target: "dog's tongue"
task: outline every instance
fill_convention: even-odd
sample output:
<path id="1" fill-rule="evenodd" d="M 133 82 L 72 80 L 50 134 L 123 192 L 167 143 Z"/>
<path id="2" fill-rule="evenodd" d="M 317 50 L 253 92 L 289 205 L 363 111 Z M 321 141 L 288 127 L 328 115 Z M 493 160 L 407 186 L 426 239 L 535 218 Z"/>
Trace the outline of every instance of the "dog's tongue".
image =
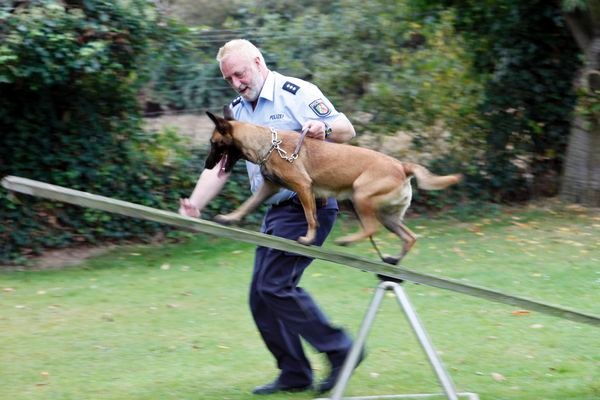
<path id="1" fill-rule="evenodd" d="M 219 177 L 221 177 L 225 172 L 228 156 L 226 153 L 222 158 L 220 164 L 218 174 Z"/>

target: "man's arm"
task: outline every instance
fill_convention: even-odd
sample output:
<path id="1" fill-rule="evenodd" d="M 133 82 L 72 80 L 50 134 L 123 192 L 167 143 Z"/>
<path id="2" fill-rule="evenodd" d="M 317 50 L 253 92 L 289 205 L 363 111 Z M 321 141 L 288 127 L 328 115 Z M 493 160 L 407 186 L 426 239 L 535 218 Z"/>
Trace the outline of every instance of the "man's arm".
<path id="1" fill-rule="evenodd" d="M 354 138 L 356 134 L 354 128 L 352 124 L 349 120 L 344 114 L 340 114 L 334 121 L 329 124 L 332 130 L 331 133 L 327 139 L 333 142 L 342 143 L 347 142 Z"/>
<path id="2" fill-rule="evenodd" d="M 220 171 L 221 163 L 219 163 L 212 169 L 204 169 L 200 176 L 190 197 L 186 198 L 180 199 L 180 203 L 179 214 L 191 217 L 199 217 L 202 210 L 220 191 L 231 174 Z"/>
<path id="3" fill-rule="evenodd" d="M 342 143 L 347 142 L 355 137 L 355 131 L 352 124 L 344 114 L 339 114 L 337 118 L 331 122 L 328 123 L 331 129 L 331 133 L 326 139 L 333 142 Z M 308 128 L 307 136 L 316 139 L 325 140 L 325 135 L 326 127 L 324 122 L 320 120 L 308 120 L 303 126 L 303 130 Z"/>

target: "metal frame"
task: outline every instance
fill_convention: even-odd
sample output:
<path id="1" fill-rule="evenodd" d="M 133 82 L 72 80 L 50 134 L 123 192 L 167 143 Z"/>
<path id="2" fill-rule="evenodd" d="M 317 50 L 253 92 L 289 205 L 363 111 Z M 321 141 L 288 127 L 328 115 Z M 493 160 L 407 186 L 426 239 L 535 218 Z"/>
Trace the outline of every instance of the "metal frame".
<path id="1" fill-rule="evenodd" d="M 332 392 L 330 400 L 352 399 L 356 400 L 379 399 L 393 399 L 428 398 L 444 396 L 450 400 L 456 400 L 460 397 L 465 397 L 471 400 L 479 400 L 478 394 L 467 392 L 457 393 L 451 378 L 446 371 L 412 305 L 402 286 L 398 283 L 390 281 L 381 281 L 374 292 L 373 298 L 365 316 L 356 339 L 348 356 L 345 361 L 339 378 Z M 412 394 L 357 397 L 349 397 L 343 398 L 342 396 L 358 360 L 361 351 L 364 347 L 368 333 L 373 323 L 376 314 L 380 306 L 386 290 L 393 290 L 401 308 L 429 361 L 444 392 L 439 394 Z M 326 400 L 323 398 L 315 400 Z"/>

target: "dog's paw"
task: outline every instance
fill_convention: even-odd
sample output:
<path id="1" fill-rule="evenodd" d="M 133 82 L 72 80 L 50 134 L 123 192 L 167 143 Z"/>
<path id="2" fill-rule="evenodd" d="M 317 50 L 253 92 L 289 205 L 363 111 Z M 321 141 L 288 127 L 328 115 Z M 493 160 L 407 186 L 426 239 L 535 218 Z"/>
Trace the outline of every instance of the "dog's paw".
<path id="1" fill-rule="evenodd" d="M 388 255 L 383 255 L 382 260 L 384 262 L 388 264 L 397 265 L 399 262 L 401 258 Z"/>
<path id="2" fill-rule="evenodd" d="M 341 238 L 334 241 L 335 244 L 341 246 L 347 246 L 351 244 L 352 242 L 352 241 L 344 239 L 345 238 Z"/>
<path id="3" fill-rule="evenodd" d="M 313 239 L 309 238 L 306 236 L 302 236 L 297 239 L 298 244 L 299 243 L 305 245 L 311 245 L 314 241 L 314 237 Z"/>
<path id="4" fill-rule="evenodd" d="M 230 225 L 238 222 L 238 220 L 227 215 L 220 214 L 215 217 L 214 220 L 216 222 L 223 225 Z"/>

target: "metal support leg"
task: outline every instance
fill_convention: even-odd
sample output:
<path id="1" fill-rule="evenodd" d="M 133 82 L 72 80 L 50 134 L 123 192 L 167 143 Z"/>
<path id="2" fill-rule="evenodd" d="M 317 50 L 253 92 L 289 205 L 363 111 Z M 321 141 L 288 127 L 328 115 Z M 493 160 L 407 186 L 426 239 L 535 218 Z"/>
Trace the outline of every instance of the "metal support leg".
<path id="1" fill-rule="evenodd" d="M 376 289 L 373 298 L 365 316 L 362 324 L 350 352 L 345 361 L 338 379 L 332 393 L 331 400 L 340 400 L 358 360 L 359 355 L 365 344 L 367 335 L 371 327 L 384 295 L 385 289 L 382 282 Z"/>
<path id="2" fill-rule="evenodd" d="M 446 395 L 449 400 L 458 400 L 459 396 L 464 396 L 472 400 L 479 400 L 478 396 L 473 393 L 457 393 L 453 383 L 436 352 L 403 288 L 399 283 L 387 281 L 381 281 L 377 287 L 353 345 L 349 354 L 344 363 L 340 375 L 329 400 L 341 400 L 343 394 L 365 344 L 367 335 L 372 325 L 386 290 L 393 290 L 400 306 L 406 317 L 429 361 L 444 391 L 444 394 L 424 394 L 354 397 L 348 399 L 413 398 L 426 398 Z"/>
<path id="3" fill-rule="evenodd" d="M 396 283 L 383 282 L 382 285 L 388 284 L 395 292 L 398 302 L 410 324 L 430 362 L 441 385 L 446 395 L 449 400 L 456 400 L 458 399 L 454 385 L 449 375 L 445 370 L 441 361 L 432 345 L 430 340 L 427 335 L 402 286 Z"/>

